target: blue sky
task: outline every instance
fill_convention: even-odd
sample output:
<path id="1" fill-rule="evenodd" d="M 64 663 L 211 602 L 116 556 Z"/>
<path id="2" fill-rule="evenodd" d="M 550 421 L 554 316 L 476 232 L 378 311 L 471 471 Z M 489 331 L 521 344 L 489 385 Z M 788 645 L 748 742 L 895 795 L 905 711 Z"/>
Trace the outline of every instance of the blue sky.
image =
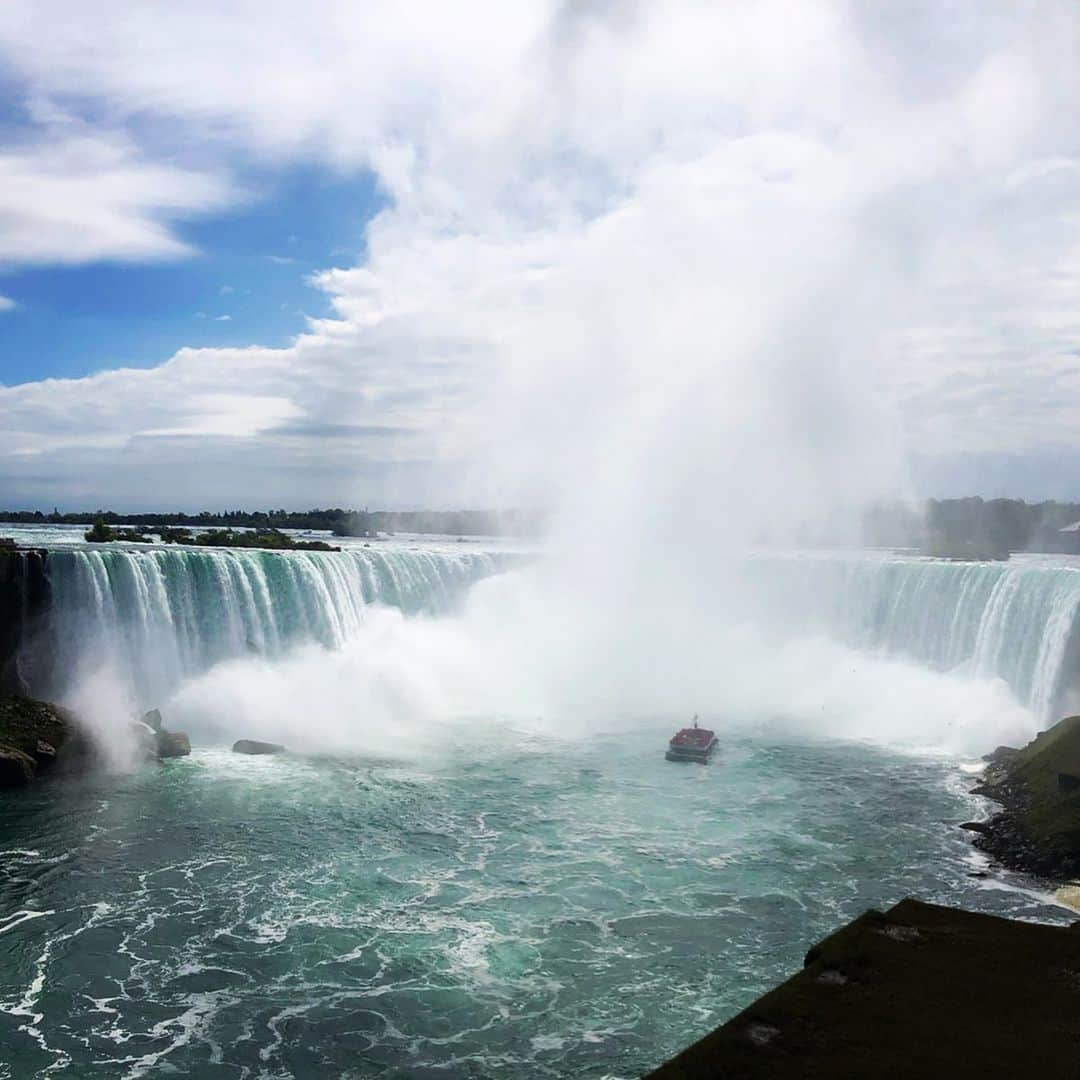
<path id="1" fill-rule="evenodd" d="M 370 172 L 342 177 L 314 168 L 295 168 L 282 173 L 244 176 L 241 195 L 228 210 L 175 226 L 175 234 L 197 251 L 189 258 L 144 263 L 96 262 L 88 265 L 14 268 L 0 275 L 0 291 L 17 305 L 0 320 L 0 383 L 10 385 L 53 377 L 76 378 L 114 367 L 150 367 L 161 363 L 182 347 L 282 346 L 304 329 L 306 316 L 323 317 L 331 314 L 327 296 L 308 283 L 313 272 L 332 266 L 351 266 L 364 259 L 364 226 L 385 203 Z"/>
<path id="2" fill-rule="evenodd" d="M 892 6 L 803 1 L 497 4 L 487 0 L 265 5 L 257 0 L 190 0 L 182 6 L 7 0 L 0 40 L 0 505 L 200 508 L 224 505 L 587 505 L 635 478 L 624 500 L 691 514 L 673 501 L 821 508 L 832 498 L 965 494 L 1080 497 L 1080 64 L 1080 10 L 1074 0 L 1047 0 L 1035 10 L 1002 0 Z"/>

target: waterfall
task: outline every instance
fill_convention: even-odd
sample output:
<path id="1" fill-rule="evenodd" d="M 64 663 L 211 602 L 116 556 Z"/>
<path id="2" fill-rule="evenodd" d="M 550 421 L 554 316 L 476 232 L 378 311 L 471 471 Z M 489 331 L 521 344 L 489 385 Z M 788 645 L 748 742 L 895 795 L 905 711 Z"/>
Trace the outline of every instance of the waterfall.
<path id="1" fill-rule="evenodd" d="M 515 565 L 515 555 L 474 550 L 426 550 L 387 546 L 331 552 L 282 552 L 224 549 L 54 549 L 48 556 L 54 670 L 69 677 L 108 664 L 126 680 L 141 703 L 161 700 L 185 679 L 227 659 L 254 653 L 274 658 L 297 644 L 315 642 L 331 649 L 357 635 L 370 604 L 391 605 L 410 615 L 448 613 L 474 582 Z M 721 617 L 752 621 L 785 636 L 824 635 L 865 652 L 908 659 L 937 670 L 1003 680 L 1043 724 L 1056 719 L 1074 682 L 1080 639 L 1074 632 L 1080 610 L 1080 562 L 1061 557 L 1019 556 L 1007 563 L 956 563 L 862 552 L 752 555 L 717 559 L 724 571 L 709 592 L 710 568 L 703 566 L 700 602 Z"/>
<path id="2" fill-rule="evenodd" d="M 761 556 L 752 560 L 753 570 L 743 576 L 749 591 L 743 596 L 774 619 L 795 620 L 794 631 L 823 633 L 858 648 L 913 660 L 937 670 L 963 672 L 979 678 L 1001 678 L 1040 721 L 1051 722 L 1071 679 L 1073 633 L 1080 607 L 1080 565 L 1058 557 L 1017 556 L 1007 563 L 958 563 L 906 557 L 836 553 L 824 555 Z"/>
<path id="3" fill-rule="evenodd" d="M 139 550 L 85 549 L 50 551 L 47 574 L 52 588 L 52 626 L 59 671 L 71 676 L 85 673 L 88 667 L 109 664 L 134 688 L 137 698 L 146 704 L 161 699 L 188 675 L 198 673 L 220 661 L 252 652 L 272 657 L 297 644 L 312 641 L 333 649 L 358 631 L 369 604 L 393 605 L 408 614 L 447 612 L 471 584 L 508 566 L 508 556 L 478 551 L 449 552 L 370 548 L 331 552 L 279 552 L 239 549 L 198 550 L 175 548 Z"/>

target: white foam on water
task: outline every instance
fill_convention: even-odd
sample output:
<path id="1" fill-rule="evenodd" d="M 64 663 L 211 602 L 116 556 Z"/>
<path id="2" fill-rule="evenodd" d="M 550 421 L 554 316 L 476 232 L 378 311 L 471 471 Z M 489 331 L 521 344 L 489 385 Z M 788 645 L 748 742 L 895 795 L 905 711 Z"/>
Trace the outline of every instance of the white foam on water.
<path id="1" fill-rule="evenodd" d="M 0 925 L 0 934 L 6 933 L 22 923 L 35 919 L 54 915 L 55 911 L 50 909 L 43 911 L 20 911 L 14 912 L 9 916 L 7 921 Z"/>

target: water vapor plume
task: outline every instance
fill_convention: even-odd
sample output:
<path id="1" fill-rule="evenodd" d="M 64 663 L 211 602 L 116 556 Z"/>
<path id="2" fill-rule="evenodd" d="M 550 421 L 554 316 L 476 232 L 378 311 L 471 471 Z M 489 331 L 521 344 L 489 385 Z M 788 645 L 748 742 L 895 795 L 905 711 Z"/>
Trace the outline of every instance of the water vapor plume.
<path id="1" fill-rule="evenodd" d="M 1002 352 L 986 335 L 1049 194 L 1072 206 L 1061 188 L 1060 133 L 1076 130 L 1077 66 L 1066 62 L 1078 25 L 1072 5 L 1049 3 L 1037 18 L 1011 5 L 889 12 L 852 4 L 662 2 L 651 4 L 550 4 L 497 12 L 476 40 L 433 4 L 426 20 L 387 15 L 363 35 L 345 18 L 329 52 L 279 12 L 251 20 L 251 59 L 201 55 L 180 70 L 164 47 L 151 73 L 130 56 L 109 64 L 63 37 L 49 47 L 89 64 L 107 101 L 116 89 L 185 123 L 210 121 L 265 157 L 320 153 L 340 169 L 370 168 L 388 201 L 364 230 L 362 262 L 316 275 L 333 309 L 286 350 L 188 351 L 154 372 L 111 379 L 108 398 L 153 402 L 151 435 L 198 431 L 215 440 L 223 422 L 208 415 L 207 381 L 221 400 L 251 397 L 244 469 L 282 453 L 305 497 L 353 469 L 353 489 L 400 504 L 399 480 L 417 502 L 550 508 L 550 535 L 535 568 L 478 591 L 461 615 L 441 621 L 372 618 L 338 657 L 305 659 L 383 716 L 525 712 L 567 716 L 575 703 L 612 715 L 724 710 L 772 684 L 792 703 L 812 696 L 816 679 L 835 686 L 849 659 L 832 653 L 823 672 L 792 657 L 790 642 L 815 636 L 778 600 L 765 612 L 746 598 L 741 561 L 718 554 L 856 540 L 866 504 L 910 494 L 910 452 L 948 454 L 1001 437 L 1000 410 L 970 406 L 968 387 L 979 403 L 1003 397 L 983 358 Z M 237 94 L 241 74 L 279 51 L 320 90 L 282 107 L 277 83 Z M 283 430 L 302 431 L 383 433 L 325 455 L 296 453 Z M 1058 310 L 1026 309 L 1026 325 L 1050 328 L 1036 343 L 1048 374 L 1065 324 Z M 212 675 L 231 698 L 260 662 L 252 659 Z M 1038 251 L 1047 276 L 1073 256 L 1052 238 Z M 187 713 L 219 709 L 194 684 L 180 693 Z M 1013 714 L 996 688 L 987 692 L 988 710 Z M 170 413 L 174 384 L 187 405 L 180 420 Z M 241 372 L 242 389 L 218 386 Z"/>

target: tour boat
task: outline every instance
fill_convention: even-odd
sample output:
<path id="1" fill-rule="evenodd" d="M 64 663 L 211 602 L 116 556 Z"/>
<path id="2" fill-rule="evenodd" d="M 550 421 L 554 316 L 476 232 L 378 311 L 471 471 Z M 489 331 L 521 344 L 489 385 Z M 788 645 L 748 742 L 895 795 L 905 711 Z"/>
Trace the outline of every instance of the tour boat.
<path id="1" fill-rule="evenodd" d="M 694 761 L 702 763 L 708 762 L 717 747 L 718 743 L 715 733 L 711 730 L 699 727 L 696 715 L 691 727 L 683 728 L 671 738 L 665 757 L 670 761 Z"/>

